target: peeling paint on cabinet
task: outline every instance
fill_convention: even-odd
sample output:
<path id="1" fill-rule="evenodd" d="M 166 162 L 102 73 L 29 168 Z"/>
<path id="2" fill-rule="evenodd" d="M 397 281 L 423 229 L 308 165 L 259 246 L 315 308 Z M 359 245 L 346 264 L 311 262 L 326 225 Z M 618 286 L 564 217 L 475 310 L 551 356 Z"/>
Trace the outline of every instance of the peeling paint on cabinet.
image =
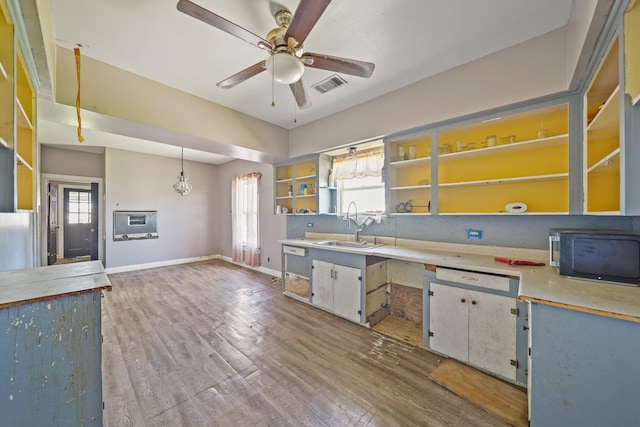
<path id="1" fill-rule="evenodd" d="M 50 302 L 36 302 L 26 305 L 18 305 L 0 310 L 3 332 L 0 336 L 0 406 L 4 425 L 102 425 L 101 360 L 101 341 L 100 328 L 94 326 L 100 324 L 100 292 L 94 292 L 60 298 Z"/>
<path id="2" fill-rule="evenodd" d="M 41 267 L 35 269 L 0 272 L 0 424 L 10 426 L 43 426 L 47 425 L 102 426 L 102 365 L 101 303 L 102 291 L 111 289 L 101 264 L 96 262 L 91 265 Z"/>

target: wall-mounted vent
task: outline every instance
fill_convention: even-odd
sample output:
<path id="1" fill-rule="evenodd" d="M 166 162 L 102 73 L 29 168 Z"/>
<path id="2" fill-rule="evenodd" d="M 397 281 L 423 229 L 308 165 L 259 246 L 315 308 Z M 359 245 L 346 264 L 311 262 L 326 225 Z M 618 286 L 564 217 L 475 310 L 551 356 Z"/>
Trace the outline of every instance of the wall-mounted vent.
<path id="1" fill-rule="evenodd" d="M 325 93 L 347 83 L 343 78 L 336 74 L 335 74 L 320 82 L 311 86 L 316 90 L 321 93 Z"/>

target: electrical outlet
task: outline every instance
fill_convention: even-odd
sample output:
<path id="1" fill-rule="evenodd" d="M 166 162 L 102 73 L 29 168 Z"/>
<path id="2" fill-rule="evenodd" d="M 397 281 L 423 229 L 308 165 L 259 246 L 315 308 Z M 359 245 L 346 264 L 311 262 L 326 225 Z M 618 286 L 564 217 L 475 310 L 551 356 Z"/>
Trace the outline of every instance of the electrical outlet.
<path id="1" fill-rule="evenodd" d="M 471 238 L 478 239 L 482 239 L 483 231 L 484 230 L 478 229 L 467 228 L 465 231 L 467 239 L 473 239 Z"/>
<path id="2" fill-rule="evenodd" d="M 314 227 L 314 223 L 312 222 L 308 222 L 307 224 L 307 228 L 312 228 Z"/>

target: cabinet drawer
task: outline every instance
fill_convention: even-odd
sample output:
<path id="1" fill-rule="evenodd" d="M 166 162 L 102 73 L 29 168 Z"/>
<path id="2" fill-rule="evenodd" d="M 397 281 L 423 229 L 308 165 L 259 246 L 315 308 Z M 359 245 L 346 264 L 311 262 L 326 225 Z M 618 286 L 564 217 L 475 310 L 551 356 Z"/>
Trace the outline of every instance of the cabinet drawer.
<path id="1" fill-rule="evenodd" d="M 509 285 L 510 280 L 508 277 L 504 277 L 493 275 L 474 272 L 463 271 L 437 267 L 436 272 L 436 278 L 442 280 L 486 288 L 508 292 L 510 288 Z"/>
<path id="2" fill-rule="evenodd" d="M 307 252 L 306 248 L 295 247 L 289 246 L 283 246 L 283 252 L 286 254 L 294 255 L 299 256 L 306 256 Z"/>

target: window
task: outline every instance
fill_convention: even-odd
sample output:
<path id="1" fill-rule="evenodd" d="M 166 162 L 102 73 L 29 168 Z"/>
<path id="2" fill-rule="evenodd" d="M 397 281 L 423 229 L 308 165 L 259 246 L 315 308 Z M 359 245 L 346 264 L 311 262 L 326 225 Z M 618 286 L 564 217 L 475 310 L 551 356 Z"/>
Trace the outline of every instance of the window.
<path id="1" fill-rule="evenodd" d="M 68 224 L 86 224 L 91 223 L 91 195 L 90 191 L 79 191 L 71 190 L 68 194 Z"/>
<path id="2" fill-rule="evenodd" d="M 335 157 L 333 163 L 338 190 L 338 211 L 340 215 L 344 215 L 350 202 L 355 202 L 359 212 L 383 212 L 385 208 L 385 191 L 382 173 L 382 168 L 384 164 L 384 152 L 382 148 L 377 148 L 372 150 L 362 151 L 351 156 Z"/>
<path id="3" fill-rule="evenodd" d="M 242 263 L 252 266 L 260 266 L 260 224 L 259 220 L 260 204 L 260 196 L 259 198 L 261 173 L 253 173 L 240 177 L 234 178 L 232 184 L 232 261 Z"/>

